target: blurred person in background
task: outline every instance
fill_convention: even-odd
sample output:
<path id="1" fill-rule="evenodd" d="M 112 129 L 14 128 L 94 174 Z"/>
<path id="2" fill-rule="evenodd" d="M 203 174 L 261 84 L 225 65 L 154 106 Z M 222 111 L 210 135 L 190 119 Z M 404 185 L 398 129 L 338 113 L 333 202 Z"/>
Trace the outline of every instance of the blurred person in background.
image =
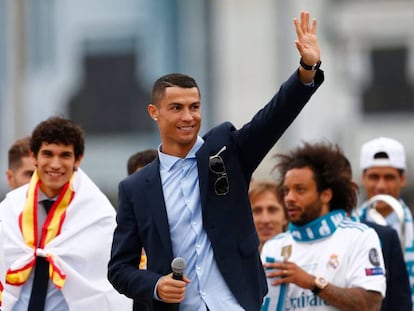
<path id="1" fill-rule="evenodd" d="M 371 221 L 361 219 L 356 215 L 352 216 L 352 218 L 365 224 L 374 229 L 378 235 L 381 243 L 381 247 L 384 260 L 384 264 L 386 272 L 386 293 L 381 305 L 381 311 L 412 311 L 411 291 L 408 272 L 406 266 L 400 240 L 397 233 L 392 227 L 385 225 L 381 225 Z M 353 174 L 350 162 L 344 155 L 344 161 L 348 164 L 343 166 L 343 173 L 347 178 L 352 179 Z M 356 191 L 359 192 L 358 186 L 356 182 L 353 182 Z"/>
<path id="2" fill-rule="evenodd" d="M 400 142 L 395 139 L 386 137 L 378 137 L 367 142 L 362 145 L 360 153 L 360 163 L 362 187 L 365 197 L 367 201 L 372 200 L 379 195 L 388 195 L 396 199 L 399 206 L 402 210 L 401 218 L 387 202 L 380 200 L 373 203 L 375 209 L 382 217 L 386 224 L 393 228 L 398 234 L 401 242 L 410 282 L 412 301 L 414 301 L 414 230 L 412 213 L 401 197 L 401 190 L 405 187 L 407 178 L 406 174 L 407 168 L 406 161 L 405 148 Z M 376 220 L 371 218 L 368 211 L 369 206 L 365 203 L 358 208 L 358 214 L 361 219 L 375 222 Z"/>
<path id="3" fill-rule="evenodd" d="M 6 173 L 7 182 L 10 189 L 14 189 L 23 185 L 29 183 L 30 180 L 35 169 L 35 160 L 32 156 L 30 152 L 30 136 L 25 137 L 15 141 L 8 151 L 8 169 Z"/>
<path id="4" fill-rule="evenodd" d="M 272 237 L 286 230 L 288 222 L 286 211 L 278 199 L 277 195 L 278 187 L 277 182 L 262 180 L 254 180 L 250 183 L 249 190 L 249 197 L 252 210 L 253 218 L 259 239 L 259 251 L 261 251 L 263 244 Z"/>
<path id="5" fill-rule="evenodd" d="M 157 150 L 155 149 L 147 149 L 135 153 L 128 158 L 127 165 L 127 172 L 128 176 L 139 170 L 146 165 L 153 161 L 157 156 Z"/>

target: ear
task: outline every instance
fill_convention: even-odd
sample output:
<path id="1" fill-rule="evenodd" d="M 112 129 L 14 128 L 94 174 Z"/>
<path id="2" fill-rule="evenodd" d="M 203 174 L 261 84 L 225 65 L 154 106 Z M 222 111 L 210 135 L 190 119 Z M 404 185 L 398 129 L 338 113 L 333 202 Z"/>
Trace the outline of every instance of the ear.
<path id="1" fill-rule="evenodd" d="M 401 187 L 405 187 L 407 179 L 405 174 L 403 173 L 400 177 L 400 185 Z"/>
<path id="2" fill-rule="evenodd" d="M 74 167 L 75 172 L 80 165 L 83 158 L 83 155 L 82 155 L 76 160 L 75 159 Z"/>
<path id="3" fill-rule="evenodd" d="M 9 168 L 6 172 L 6 177 L 9 188 L 12 189 L 14 188 L 13 175 L 12 171 Z"/>
<path id="4" fill-rule="evenodd" d="M 321 192 L 320 199 L 323 204 L 329 204 L 332 198 L 332 190 L 333 189 L 329 188 L 327 189 L 326 189 Z"/>
<path id="5" fill-rule="evenodd" d="M 153 120 L 157 120 L 158 116 L 158 109 L 155 105 L 151 104 L 150 103 L 147 107 L 147 110 L 149 115 Z"/>
<path id="6" fill-rule="evenodd" d="M 33 158 L 35 162 L 35 166 L 37 167 L 37 158 L 32 150 L 30 150 L 29 154 L 31 155 L 29 156 Z"/>

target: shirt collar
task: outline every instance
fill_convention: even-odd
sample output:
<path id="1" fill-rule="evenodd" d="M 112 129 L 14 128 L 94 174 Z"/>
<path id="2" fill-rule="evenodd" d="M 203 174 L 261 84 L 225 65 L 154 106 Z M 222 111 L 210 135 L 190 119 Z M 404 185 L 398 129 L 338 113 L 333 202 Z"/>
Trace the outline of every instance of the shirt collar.
<path id="1" fill-rule="evenodd" d="M 181 158 L 163 153 L 161 151 L 161 143 L 158 148 L 158 152 L 161 168 L 168 171 L 172 168 L 177 161 L 182 160 Z M 189 159 L 196 158 L 196 152 L 200 149 L 204 142 L 204 141 L 199 135 L 195 143 L 184 159 Z"/>
<path id="2" fill-rule="evenodd" d="M 38 195 L 38 202 L 40 202 L 44 200 L 52 200 L 56 201 L 58 196 L 58 195 L 52 198 L 50 198 L 44 194 L 41 190 L 39 186 Z"/>

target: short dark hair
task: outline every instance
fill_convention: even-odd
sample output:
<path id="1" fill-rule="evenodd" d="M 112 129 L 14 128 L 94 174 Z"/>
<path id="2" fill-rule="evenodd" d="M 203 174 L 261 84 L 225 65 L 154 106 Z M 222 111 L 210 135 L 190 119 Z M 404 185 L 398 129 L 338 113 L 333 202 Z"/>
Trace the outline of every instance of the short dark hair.
<path id="1" fill-rule="evenodd" d="M 130 175 L 134 173 L 137 169 L 143 167 L 154 160 L 157 156 L 157 150 L 155 149 L 145 149 L 147 150 L 140 151 L 130 156 L 127 162 L 127 171 L 128 175 Z"/>
<path id="2" fill-rule="evenodd" d="M 201 94 L 199 88 L 194 78 L 190 76 L 184 74 L 178 73 L 171 73 L 161 77 L 154 82 L 152 90 L 152 105 L 158 105 L 159 101 L 163 97 L 165 93 L 165 89 L 168 87 L 173 87 L 175 86 L 183 88 L 191 88 L 196 87 L 201 97 Z"/>
<path id="3" fill-rule="evenodd" d="M 283 203 L 283 189 L 284 179 L 287 172 L 292 169 L 309 167 L 313 173 L 315 182 L 319 193 L 327 189 L 332 189 L 332 199 L 330 203 L 330 210 L 343 209 L 349 213 L 355 208 L 357 200 L 357 193 L 352 178 L 352 173 L 349 160 L 345 156 L 341 148 L 336 143 L 335 145 L 327 142 L 314 143 L 316 144 L 306 143 L 292 150 L 287 154 L 277 154 L 276 156 L 279 160 L 275 167 L 280 172 L 279 181 L 280 188 L 279 195 Z"/>
<path id="4" fill-rule="evenodd" d="M 22 164 L 22 158 L 25 157 L 29 157 L 30 155 L 30 136 L 27 136 L 16 140 L 11 146 L 8 151 L 8 168 L 12 170 L 18 169 Z"/>
<path id="5" fill-rule="evenodd" d="M 61 116 L 53 116 L 37 125 L 33 131 L 31 136 L 30 147 L 36 157 L 42 144 L 42 143 L 55 144 L 60 144 L 68 146 L 72 145 L 74 149 L 75 159 L 78 160 L 84 153 L 84 134 L 82 128 L 74 122 Z"/>

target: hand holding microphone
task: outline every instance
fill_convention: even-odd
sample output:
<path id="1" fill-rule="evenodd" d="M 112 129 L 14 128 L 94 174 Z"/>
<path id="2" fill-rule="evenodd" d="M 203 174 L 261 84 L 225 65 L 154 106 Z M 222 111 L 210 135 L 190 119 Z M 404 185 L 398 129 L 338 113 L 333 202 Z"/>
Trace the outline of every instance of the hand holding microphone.
<path id="1" fill-rule="evenodd" d="M 158 282 L 157 289 L 157 294 L 159 298 L 163 301 L 172 305 L 176 305 L 184 299 L 186 287 L 186 284 L 190 283 L 190 280 L 184 275 L 184 271 L 186 264 L 185 260 L 180 257 L 176 257 L 171 263 L 171 267 L 173 272 L 160 278 Z M 175 308 L 170 310 L 176 310 Z"/>

